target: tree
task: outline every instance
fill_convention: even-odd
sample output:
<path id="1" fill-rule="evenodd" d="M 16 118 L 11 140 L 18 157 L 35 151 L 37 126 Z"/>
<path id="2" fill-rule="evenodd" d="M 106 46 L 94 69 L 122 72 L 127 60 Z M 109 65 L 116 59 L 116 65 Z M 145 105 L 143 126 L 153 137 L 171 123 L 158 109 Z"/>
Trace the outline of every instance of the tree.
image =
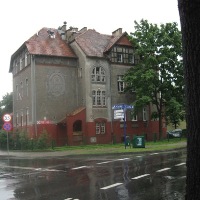
<path id="1" fill-rule="evenodd" d="M 183 100 L 183 67 L 181 57 L 182 59 L 181 32 L 178 30 L 177 23 L 170 23 L 158 25 L 149 23 L 147 20 L 141 20 L 140 23 L 135 21 L 135 32 L 130 34 L 130 39 L 132 43 L 135 48 L 135 53 L 139 58 L 139 62 L 133 67 L 128 71 L 124 78 L 127 86 L 127 90 L 134 90 L 136 93 L 136 100 L 134 103 L 135 107 L 138 108 L 149 104 L 153 104 L 156 108 L 156 113 L 154 111 L 154 118 L 156 114 L 159 121 L 159 138 L 163 137 L 162 136 L 162 120 L 165 114 L 164 111 L 164 107 L 168 106 L 170 98 L 175 97 L 176 101 L 181 103 Z"/>
<path id="2" fill-rule="evenodd" d="M 179 125 L 181 120 L 182 122 L 185 118 L 185 110 L 183 109 L 183 105 L 182 105 L 178 102 L 176 100 L 173 96 L 172 99 L 168 102 L 167 103 L 166 109 L 165 111 L 166 115 L 166 119 L 168 124 L 171 123 L 174 125 L 175 129 L 177 128 L 177 125 Z"/>
<path id="3" fill-rule="evenodd" d="M 200 87 L 200 54 L 199 56 L 200 48 L 200 39 L 199 35 L 200 31 L 200 2 L 196 0 L 191 1 L 185 0 L 178 0 L 178 5 L 180 17 L 181 25 L 182 36 L 183 52 L 183 56 L 184 72 L 186 87 L 185 94 L 186 92 L 186 119 L 188 139 L 187 140 L 187 167 L 186 190 L 186 200 L 195 200 L 200 199 Z"/>
<path id="4" fill-rule="evenodd" d="M 13 112 L 13 96 L 12 91 L 11 93 L 7 93 L 7 94 L 3 96 L 2 100 L 0 102 L 0 128 L 1 128 L 3 124 L 3 120 L 2 118 L 5 113 L 9 113 L 9 114 Z"/>

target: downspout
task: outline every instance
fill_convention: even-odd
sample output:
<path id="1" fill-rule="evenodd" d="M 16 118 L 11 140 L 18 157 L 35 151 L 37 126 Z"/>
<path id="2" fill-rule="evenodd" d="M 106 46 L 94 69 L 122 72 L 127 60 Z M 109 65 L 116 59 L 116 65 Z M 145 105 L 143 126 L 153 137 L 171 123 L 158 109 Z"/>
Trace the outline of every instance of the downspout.
<path id="1" fill-rule="evenodd" d="M 34 133 L 36 138 L 38 134 L 37 133 L 37 127 L 36 112 L 36 89 L 35 82 L 36 84 L 35 77 L 35 56 L 33 55 L 31 55 L 31 87 L 32 103 L 32 120 L 34 127 Z"/>

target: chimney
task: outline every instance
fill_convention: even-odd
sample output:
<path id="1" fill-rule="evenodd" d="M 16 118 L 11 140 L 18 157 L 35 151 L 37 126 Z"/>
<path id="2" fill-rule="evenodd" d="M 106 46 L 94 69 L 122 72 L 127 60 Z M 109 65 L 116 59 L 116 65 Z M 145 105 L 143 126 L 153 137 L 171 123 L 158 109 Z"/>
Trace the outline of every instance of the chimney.
<path id="1" fill-rule="evenodd" d="M 115 36 L 120 36 L 122 33 L 122 28 L 118 28 L 118 29 L 112 32 L 112 36 L 117 37 Z"/>
<path id="2" fill-rule="evenodd" d="M 61 30 L 65 32 L 67 28 L 67 22 L 65 20 L 63 23 L 63 27 L 62 25 Z"/>

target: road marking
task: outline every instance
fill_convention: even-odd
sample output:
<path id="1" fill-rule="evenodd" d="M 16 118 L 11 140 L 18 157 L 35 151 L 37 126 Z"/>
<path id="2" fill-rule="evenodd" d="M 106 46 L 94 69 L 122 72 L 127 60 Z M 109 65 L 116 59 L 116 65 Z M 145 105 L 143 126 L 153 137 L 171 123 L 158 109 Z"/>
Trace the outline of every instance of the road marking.
<path id="1" fill-rule="evenodd" d="M 152 155 L 156 155 L 160 153 L 151 153 L 153 154 L 149 154 Z"/>
<path id="2" fill-rule="evenodd" d="M 119 161 L 117 160 L 121 161 L 125 160 L 129 160 L 131 158 L 124 158 L 122 159 L 118 159 L 115 161 Z"/>
<path id="3" fill-rule="evenodd" d="M 98 165 L 110 163 L 118 161 L 129 160 L 131 158 L 121 158 L 123 159 L 118 159 L 114 160 L 106 161 L 98 163 L 97 162 Z"/>
<path id="4" fill-rule="evenodd" d="M 116 183 L 102 188 L 99 188 L 105 190 L 107 189 L 118 186 L 124 184 L 122 183 Z"/>
<path id="5" fill-rule="evenodd" d="M 151 174 L 146 174 L 142 175 L 132 178 L 133 179 L 139 179 L 146 176 L 149 176 Z"/>
<path id="6" fill-rule="evenodd" d="M 103 162 L 97 163 L 99 165 L 108 163 L 115 162 L 113 161 L 107 161 Z"/>
<path id="7" fill-rule="evenodd" d="M 80 169 L 85 168 L 87 168 L 87 166 L 79 166 L 81 167 L 72 168 L 72 170 Z"/>
<path id="8" fill-rule="evenodd" d="M 176 165 L 174 166 L 181 166 L 187 164 L 185 163 L 180 163 Z"/>
<path id="9" fill-rule="evenodd" d="M 141 156 L 135 156 L 138 158 L 143 157 Z"/>
<path id="10" fill-rule="evenodd" d="M 164 168 L 156 171 L 157 172 L 161 172 L 166 171 L 172 168 Z"/>
<path id="11" fill-rule="evenodd" d="M 79 199 L 67 198 L 68 199 L 63 199 L 66 200 L 79 200 Z"/>

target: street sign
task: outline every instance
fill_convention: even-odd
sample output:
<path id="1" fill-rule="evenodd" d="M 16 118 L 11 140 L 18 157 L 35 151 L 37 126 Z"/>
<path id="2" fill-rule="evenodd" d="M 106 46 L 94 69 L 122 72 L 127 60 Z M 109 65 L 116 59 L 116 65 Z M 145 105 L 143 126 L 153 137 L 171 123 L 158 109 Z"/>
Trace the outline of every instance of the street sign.
<path id="1" fill-rule="evenodd" d="M 3 125 L 3 129 L 6 131 L 11 131 L 12 129 L 12 124 L 9 122 L 5 122 Z"/>
<path id="2" fill-rule="evenodd" d="M 113 106 L 112 109 L 116 110 L 123 109 L 123 110 L 126 109 L 133 109 L 134 107 L 135 106 L 124 104 L 117 104 Z"/>
<path id="3" fill-rule="evenodd" d="M 4 114 L 3 117 L 3 121 L 6 122 L 10 122 L 12 118 L 10 114 Z"/>
<path id="4" fill-rule="evenodd" d="M 122 109 L 118 110 L 114 110 L 114 119 L 123 119 L 124 117 L 124 110 Z"/>

